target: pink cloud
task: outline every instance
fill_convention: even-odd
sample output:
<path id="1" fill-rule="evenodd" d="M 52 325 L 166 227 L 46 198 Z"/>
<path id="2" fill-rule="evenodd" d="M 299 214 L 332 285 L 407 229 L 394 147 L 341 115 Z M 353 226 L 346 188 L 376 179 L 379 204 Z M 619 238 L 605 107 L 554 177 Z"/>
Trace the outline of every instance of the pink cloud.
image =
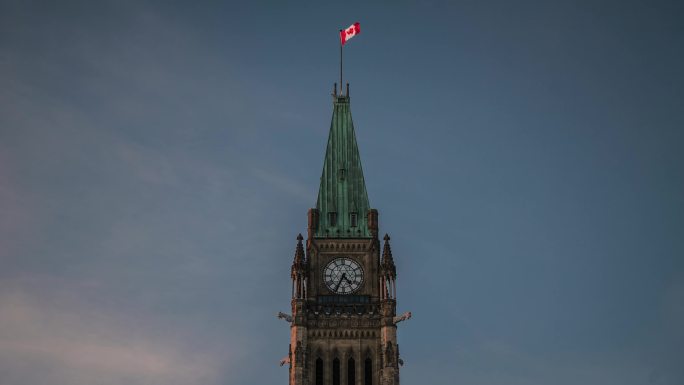
<path id="1" fill-rule="evenodd" d="M 154 325 L 141 326 L 120 319 L 89 315 L 74 304 L 66 306 L 56 306 L 21 292 L 16 291 L 0 296 L 0 371 L 6 373 L 18 383 L 43 383 L 76 385 L 96 384 L 128 384 L 165 385 L 218 384 L 223 369 L 230 364 L 230 355 L 223 351 L 220 355 L 213 351 L 192 351 L 182 343 L 189 337 L 180 331 L 160 333 L 151 329 Z"/>

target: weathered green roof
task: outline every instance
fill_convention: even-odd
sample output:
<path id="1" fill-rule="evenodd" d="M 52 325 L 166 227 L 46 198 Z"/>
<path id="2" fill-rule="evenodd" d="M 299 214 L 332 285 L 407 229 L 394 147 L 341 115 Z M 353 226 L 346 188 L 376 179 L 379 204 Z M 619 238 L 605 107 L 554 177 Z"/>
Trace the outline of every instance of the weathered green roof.
<path id="1" fill-rule="evenodd" d="M 317 202 L 316 206 L 320 213 L 318 226 L 315 235 L 317 237 L 346 238 L 364 238 L 371 237 L 368 227 L 367 216 L 369 205 L 357 143 L 350 110 L 349 96 L 335 96 L 333 113 Z M 356 226 L 352 226 L 351 214 L 356 214 L 357 221 Z M 330 213 L 336 213 L 336 224 L 331 223 Z"/>

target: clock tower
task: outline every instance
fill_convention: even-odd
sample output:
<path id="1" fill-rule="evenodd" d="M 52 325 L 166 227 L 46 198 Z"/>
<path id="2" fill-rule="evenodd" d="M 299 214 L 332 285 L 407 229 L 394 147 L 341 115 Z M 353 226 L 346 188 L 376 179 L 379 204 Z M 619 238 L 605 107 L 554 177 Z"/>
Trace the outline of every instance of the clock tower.
<path id="1" fill-rule="evenodd" d="M 291 270 L 292 286 L 291 315 L 279 313 L 279 317 L 289 321 L 291 336 L 288 356 L 281 361 L 282 365 L 289 363 L 289 385 L 398 385 L 401 360 L 397 340 L 397 323 L 411 317 L 411 312 L 396 317 L 396 269 L 390 246 L 390 238 L 387 234 L 380 241 L 378 213 L 369 203 L 350 108 L 349 87 L 347 83 L 346 94 L 333 91 L 333 112 L 316 206 L 308 211 L 307 241 L 299 234 Z"/>

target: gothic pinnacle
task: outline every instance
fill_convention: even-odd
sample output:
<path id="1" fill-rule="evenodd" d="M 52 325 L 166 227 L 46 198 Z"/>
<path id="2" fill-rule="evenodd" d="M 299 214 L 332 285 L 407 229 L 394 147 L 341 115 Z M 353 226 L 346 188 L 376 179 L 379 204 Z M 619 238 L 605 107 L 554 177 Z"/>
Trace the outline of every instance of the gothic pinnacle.
<path id="1" fill-rule="evenodd" d="M 291 269 L 291 275 L 293 279 L 294 279 L 305 270 L 305 257 L 304 250 L 302 242 L 303 238 L 300 233 L 297 237 L 297 244 L 295 253 Z"/>
<path id="2" fill-rule="evenodd" d="M 390 238 L 388 234 L 385 234 L 384 239 L 385 243 L 384 244 L 382 256 L 382 265 L 383 269 L 393 277 L 397 276 L 396 275 L 396 268 L 393 259 L 390 244 L 389 242 Z"/>
<path id="3" fill-rule="evenodd" d="M 297 236 L 297 243 L 295 255 L 294 260 L 295 263 L 302 263 L 304 260 L 304 252 L 302 240 L 303 240 L 301 233 Z"/>
<path id="4" fill-rule="evenodd" d="M 385 242 L 384 241 L 383 256 L 383 260 L 385 263 L 389 263 L 393 264 L 393 260 L 391 250 L 390 243 L 389 245 L 390 236 L 387 234 L 385 234 L 384 238 L 383 238 Z"/>

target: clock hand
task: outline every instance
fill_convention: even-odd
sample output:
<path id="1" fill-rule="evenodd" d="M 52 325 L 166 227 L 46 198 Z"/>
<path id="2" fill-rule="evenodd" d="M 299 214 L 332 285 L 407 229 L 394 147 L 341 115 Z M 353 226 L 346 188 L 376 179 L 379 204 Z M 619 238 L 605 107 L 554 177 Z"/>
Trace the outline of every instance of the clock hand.
<path id="1" fill-rule="evenodd" d="M 344 278 L 350 285 L 353 285 L 353 282 L 349 280 L 345 275 Z"/>
<path id="2" fill-rule="evenodd" d="M 341 285 L 343 279 L 346 279 L 346 276 L 344 272 L 342 275 L 342 276 L 339 281 L 334 291 L 337 292 L 337 289 L 338 291 L 340 285 Z"/>

